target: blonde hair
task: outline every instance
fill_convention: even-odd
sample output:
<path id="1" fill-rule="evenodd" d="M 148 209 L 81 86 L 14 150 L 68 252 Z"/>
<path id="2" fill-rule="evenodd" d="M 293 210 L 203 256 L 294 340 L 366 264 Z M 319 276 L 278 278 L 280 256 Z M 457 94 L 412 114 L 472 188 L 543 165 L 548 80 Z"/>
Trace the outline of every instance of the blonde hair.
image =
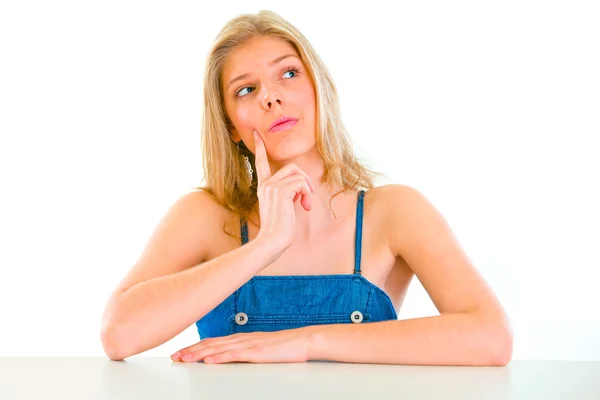
<path id="1" fill-rule="evenodd" d="M 253 153 L 242 142 L 236 143 L 231 136 L 232 124 L 225 111 L 221 79 L 224 65 L 228 55 L 236 48 L 255 36 L 269 36 L 283 39 L 294 47 L 302 60 L 315 87 L 316 99 L 317 138 L 316 145 L 324 163 L 324 182 L 342 187 L 330 200 L 337 195 L 346 191 L 361 189 L 373 189 L 375 177 L 382 174 L 365 167 L 354 154 L 350 139 L 341 120 L 337 90 L 328 70 L 309 42 L 294 26 L 272 11 L 263 10 L 255 14 L 244 14 L 230 20 L 220 32 L 214 42 L 208 56 L 205 67 L 204 88 L 204 102 L 201 143 L 203 155 L 203 163 L 206 185 L 194 188 L 210 193 L 216 201 L 241 219 L 248 217 L 257 201 L 257 179 Z M 249 176 L 244 157 L 247 156 L 253 168 L 252 179 Z"/>

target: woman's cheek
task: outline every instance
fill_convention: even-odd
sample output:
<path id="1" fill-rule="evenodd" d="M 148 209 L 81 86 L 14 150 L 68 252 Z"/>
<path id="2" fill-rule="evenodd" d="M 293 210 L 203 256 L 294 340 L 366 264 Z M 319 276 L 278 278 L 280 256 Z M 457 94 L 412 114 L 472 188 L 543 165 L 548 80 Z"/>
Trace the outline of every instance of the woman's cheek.
<path id="1" fill-rule="evenodd" d="M 299 102 L 306 107 L 310 105 L 315 103 L 316 92 L 310 83 L 304 85 L 301 91 L 298 92 L 299 96 L 298 97 Z"/>
<path id="2" fill-rule="evenodd" d="M 235 115 L 238 122 L 241 128 L 241 129 L 245 130 L 249 126 L 253 126 L 251 112 L 250 114 L 249 110 L 243 107 L 239 107 L 236 111 Z"/>

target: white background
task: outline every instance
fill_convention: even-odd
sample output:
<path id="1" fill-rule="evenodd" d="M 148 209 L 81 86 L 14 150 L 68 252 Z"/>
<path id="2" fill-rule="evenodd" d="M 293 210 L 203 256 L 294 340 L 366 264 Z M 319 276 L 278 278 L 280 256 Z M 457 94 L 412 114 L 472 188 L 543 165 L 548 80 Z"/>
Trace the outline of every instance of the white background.
<path id="1" fill-rule="evenodd" d="M 239 14 L 269 9 L 280 14 L 304 33 L 328 66 L 339 90 L 343 118 L 359 154 L 390 179 L 377 184 L 396 183 L 411 185 L 425 194 L 446 217 L 464 248 L 506 307 L 515 330 L 514 359 L 600 359 L 599 211 L 600 56 L 600 13 L 597 1 L 572 1 L 334 2 L 228 1 L 224 2 L 72 1 L 5 1 L 0 6 L 0 356 L 104 356 L 99 336 L 100 318 L 109 294 L 137 259 L 156 224 L 174 201 L 202 181 L 200 138 L 203 68 L 210 44 L 225 23 Z M 413 280 L 399 319 L 437 315 L 437 311 L 417 279 Z M 143 355 L 166 356 L 199 340 L 194 325 L 178 336 Z"/>

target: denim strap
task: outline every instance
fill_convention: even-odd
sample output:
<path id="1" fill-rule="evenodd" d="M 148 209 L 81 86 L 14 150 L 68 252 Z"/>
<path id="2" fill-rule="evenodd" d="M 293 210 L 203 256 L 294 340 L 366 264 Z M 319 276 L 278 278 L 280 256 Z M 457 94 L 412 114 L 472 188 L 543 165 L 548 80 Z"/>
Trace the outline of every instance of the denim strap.
<path id="1" fill-rule="evenodd" d="M 360 267 L 361 259 L 362 235 L 363 209 L 363 199 L 365 194 L 364 190 L 360 190 L 358 194 L 358 199 L 356 215 L 355 241 L 355 263 L 354 274 L 361 275 L 361 271 Z"/>

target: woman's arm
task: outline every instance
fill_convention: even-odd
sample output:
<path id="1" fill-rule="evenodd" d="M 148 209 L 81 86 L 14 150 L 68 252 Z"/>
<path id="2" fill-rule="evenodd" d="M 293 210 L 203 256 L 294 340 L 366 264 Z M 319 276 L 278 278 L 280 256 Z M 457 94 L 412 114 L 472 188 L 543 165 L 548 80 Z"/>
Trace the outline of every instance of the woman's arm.
<path id="1" fill-rule="evenodd" d="M 385 198 L 385 209 L 390 211 L 388 222 L 389 242 L 391 250 L 396 257 L 403 257 L 424 287 L 441 315 L 422 318 L 344 326 L 321 326 L 309 327 L 312 358 L 352 362 L 388 362 L 398 364 L 455 365 L 505 365 L 512 358 L 513 331 L 507 314 L 490 287 L 469 259 L 455 237 L 445 219 L 427 198 L 415 189 L 404 185 L 388 185 Z"/>
<path id="2" fill-rule="evenodd" d="M 260 241 L 256 240 L 212 260 L 177 273 L 144 281 L 129 289 L 108 306 L 104 324 L 103 343 L 106 354 L 113 360 L 119 360 L 145 351 L 166 342 L 200 319 L 261 270 L 273 261 L 272 252 Z"/>
<path id="3" fill-rule="evenodd" d="M 466 312 L 411 319 L 360 324 L 348 324 L 313 326 L 302 328 L 308 339 L 308 359 L 358 363 L 371 363 L 416 365 L 505 366 L 512 358 L 512 330 L 502 315 L 495 316 L 484 312 Z"/>
<path id="4" fill-rule="evenodd" d="M 214 231 L 221 229 L 223 212 L 207 193 L 197 192 L 186 195 L 172 207 L 156 229 L 140 258 L 111 296 L 103 313 L 101 325 L 101 341 L 107 356 L 114 360 L 119 360 L 155 347 L 169 340 L 201 318 L 276 258 L 277 253 L 271 250 L 268 244 L 256 239 L 241 247 L 206 262 L 202 262 L 210 257 L 207 250 L 216 245 Z"/>

